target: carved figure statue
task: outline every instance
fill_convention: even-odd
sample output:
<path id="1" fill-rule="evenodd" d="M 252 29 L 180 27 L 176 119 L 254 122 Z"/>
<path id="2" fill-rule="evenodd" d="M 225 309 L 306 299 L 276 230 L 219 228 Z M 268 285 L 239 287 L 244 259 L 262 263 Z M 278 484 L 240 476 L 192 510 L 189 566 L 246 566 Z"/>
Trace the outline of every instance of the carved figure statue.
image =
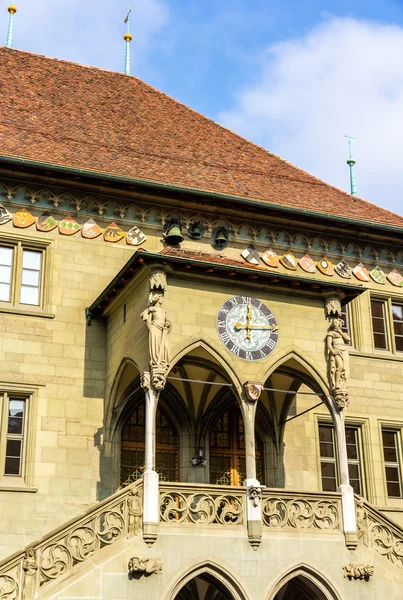
<path id="1" fill-rule="evenodd" d="M 128 509 L 128 536 L 138 535 L 141 531 L 142 527 L 141 526 L 142 511 L 140 494 L 138 489 L 133 488 L 131 491 L 127 501 Z"/>
<path id="2" fill-rule="evenodd" d="M 364 580 L 368 581 L 370 577 L 374 575 L 374 566 L 368 563 L 366 564 L 356 564 L 348 563 L 343 565 L 343 573 L 345 578 L 358 580 Z"/>
<path id="3" fill-rule="evenodd" d="M 261 503 L 263 490 L 262 487 L 261 487 L 254 486 L 249 488 L 248 493 L 249 491 L 249 499 L 251 500 L 252 504 L 254 507 L 258 507 L 260 503 Z"/>
<path id="4" fill-rule="evenodd" d="M 128 570 L 130 575 L 141 573 L 146 575 L 159 573 L 162 569 L 162 562 L 160 559 L 146 558 L 134 557 L 129 560 L 128 566 Z"/>
<path id="5" fill-rule="evenodd" d="M 151 374 L 151 382 L 154 388 L 159 391 L 164 388 L 169 367 L 169 356 L 168 335 L 171 329 L 171 323 L 166 317 L 167 312 L 162 305 L 164 297 L 162 293 L 154 293 L 152 292 L 149 297 L 149 305 L 147 309 L 141 313 L 141 318 L 146 322 L 149 333 L 149 358 Z"/>
<path id="6" fill-rule="evenodd" d="M 365 507 L 364 501 L 365 500 L 361 499 L 356 502 L 356 518 L 358 539 L 362 540 L 365 545 L 368 545 L 368 524 L 367 513 Z"/>
<path id="7" fill-rule="evenodd" d="M 326 338 L 326 348 L 328 356 L 329 366 L 329 380 L 331 392 L 336 402 L 339 409 L 342 410 L 348 406 L 348 388 L 349 366 L 349 352 L 346 343 L 350 341 L 350 337 L 341 328 L 345 322 L 339 318 L 332 318 L 330 324 Z"/>
<path id="8" fill-rule="evenodd" d="M 22 600 L 33 600 L 35 595 L 36 587 L 36 577 L 38 568 L 38 564 L 36 550 L 33 548 L 29 548 L 25 553 L 23 561 L 22 566 L 24 573 L 23 587 L 22 594 Z"/>

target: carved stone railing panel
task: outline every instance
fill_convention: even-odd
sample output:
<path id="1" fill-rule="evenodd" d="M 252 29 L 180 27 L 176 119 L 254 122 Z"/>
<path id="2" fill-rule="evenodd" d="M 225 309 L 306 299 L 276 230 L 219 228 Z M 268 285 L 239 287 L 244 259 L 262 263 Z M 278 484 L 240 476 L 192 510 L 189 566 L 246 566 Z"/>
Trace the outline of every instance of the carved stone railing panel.
<path id="1" fill-rule="evenodd" d="M 290 492 L 275 490 L 264 490 L 262 502 L 262 514 L 263 526 L 272 529 L 281 529 L 288 528 L 294 530 L 305 530 L 309 529 L 327 531 L 342 531 L 341 494 L 312 494 L 308 492 Z"/>
<path id="2" fill-rule="evenodd" d="M 403 529 L 396 523 L 391 520 L 373 507 L 362 498 L 356 496 L 356 512 L 358 535 L 358 539 L 368 547 L 373 549 L 396 566 L 403 567 Z"/>
<path id="3" fill-rule="evenodd" d="M 138 481 L 91 508 L 82 515 L 72 520 L 21 551 L 0 563 L 0 600 L 33 600 L 35 590 L 59 578 L 76 565 L 87 560 L 104 547 L 109 546 L 127 536 L 138 535 L 141 531 L 142 509 L 142 482 Z"/>
<path id="4" fill-rule="evenodd" d="M 246 489 L 241 487 L 234 487 L 192 484 L 160 484 L 160 516 L 161 522 L 174 524 L 187 523 L 198 525 L 219 525 L 232 526 L 245 524 L 245 509 Z"/>

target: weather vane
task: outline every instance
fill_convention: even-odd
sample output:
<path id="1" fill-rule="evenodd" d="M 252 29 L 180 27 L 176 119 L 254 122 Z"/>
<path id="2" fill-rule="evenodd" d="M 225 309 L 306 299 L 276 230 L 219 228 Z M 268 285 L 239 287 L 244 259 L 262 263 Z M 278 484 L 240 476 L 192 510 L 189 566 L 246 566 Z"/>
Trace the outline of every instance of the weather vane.
<path id="1" fill-rule="evenodd" d="M 125 36 L 124 34 L 124 39 L 126 43 L 125 66 L 125 74 L 129 76 L 130 76 L 130 43 L 132 40 L 132 36 L 130 33 L 130 17 L 131 9 L 129 5 L 126 17 L 124 21 L 125 24 L 127 24 L 127 30 Z"/>

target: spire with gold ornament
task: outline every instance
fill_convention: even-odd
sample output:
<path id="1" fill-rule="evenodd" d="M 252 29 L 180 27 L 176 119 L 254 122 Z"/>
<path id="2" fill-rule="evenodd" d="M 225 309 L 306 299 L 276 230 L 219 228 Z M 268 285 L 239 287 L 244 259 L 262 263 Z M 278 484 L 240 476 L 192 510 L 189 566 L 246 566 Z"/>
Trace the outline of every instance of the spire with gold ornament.
<path id="1" fill-rule="evenodd" d="M 13 46 L 13 27 L 14 15 L 17 11 L 16 5 L 12 4 L 8 6 L 9 18 L 9 22 L 7 35 L 6 46 L 8 48 L 12 48 Z"/>
<path id="2" fill-rule="evenodd" d="M 130 33 L 130 17 L 131 9 L 129 5 L 127 15 L 125 19 L 124 23 L 127 24 L 127 30 L 125 36 L 124 34 L 124 39 L 126 43 L 125 64 L 125 74 L 129 76 L 130 76 L 130 44 L 132 40 L 132 36 Z"/>

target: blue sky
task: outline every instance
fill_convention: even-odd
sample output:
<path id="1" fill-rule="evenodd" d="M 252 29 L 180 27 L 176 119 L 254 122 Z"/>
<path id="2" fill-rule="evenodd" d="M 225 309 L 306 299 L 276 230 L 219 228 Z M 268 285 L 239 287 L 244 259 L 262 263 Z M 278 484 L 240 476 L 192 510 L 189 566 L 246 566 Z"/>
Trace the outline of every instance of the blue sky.
<path id="1" fill-rule="evenodd" d="M 402 166 L 403 132 L 403 1 L 389 0 L 281 0 L 134 0 L 132 6 L 131 31 L 134 37 L 132 45 L 132 72 L 163 91 L 337 187 L 348 190 L 347 143 L 344 136 L 347 132 L 359 139 L 353 150 L 357 160 L 356 175 L 359 195 L 403 215 L 403 170 Z M 15 17 L 15 48 L 115 70 L 123 70 L 124 61 L 123 22 L 128 5 L 116 0 L 33 0 L 16 0 L 18 11 Z M 0 23 L 0 35 L 5 41 L 8 19 L 7 2 L 3 2 Z"/>

